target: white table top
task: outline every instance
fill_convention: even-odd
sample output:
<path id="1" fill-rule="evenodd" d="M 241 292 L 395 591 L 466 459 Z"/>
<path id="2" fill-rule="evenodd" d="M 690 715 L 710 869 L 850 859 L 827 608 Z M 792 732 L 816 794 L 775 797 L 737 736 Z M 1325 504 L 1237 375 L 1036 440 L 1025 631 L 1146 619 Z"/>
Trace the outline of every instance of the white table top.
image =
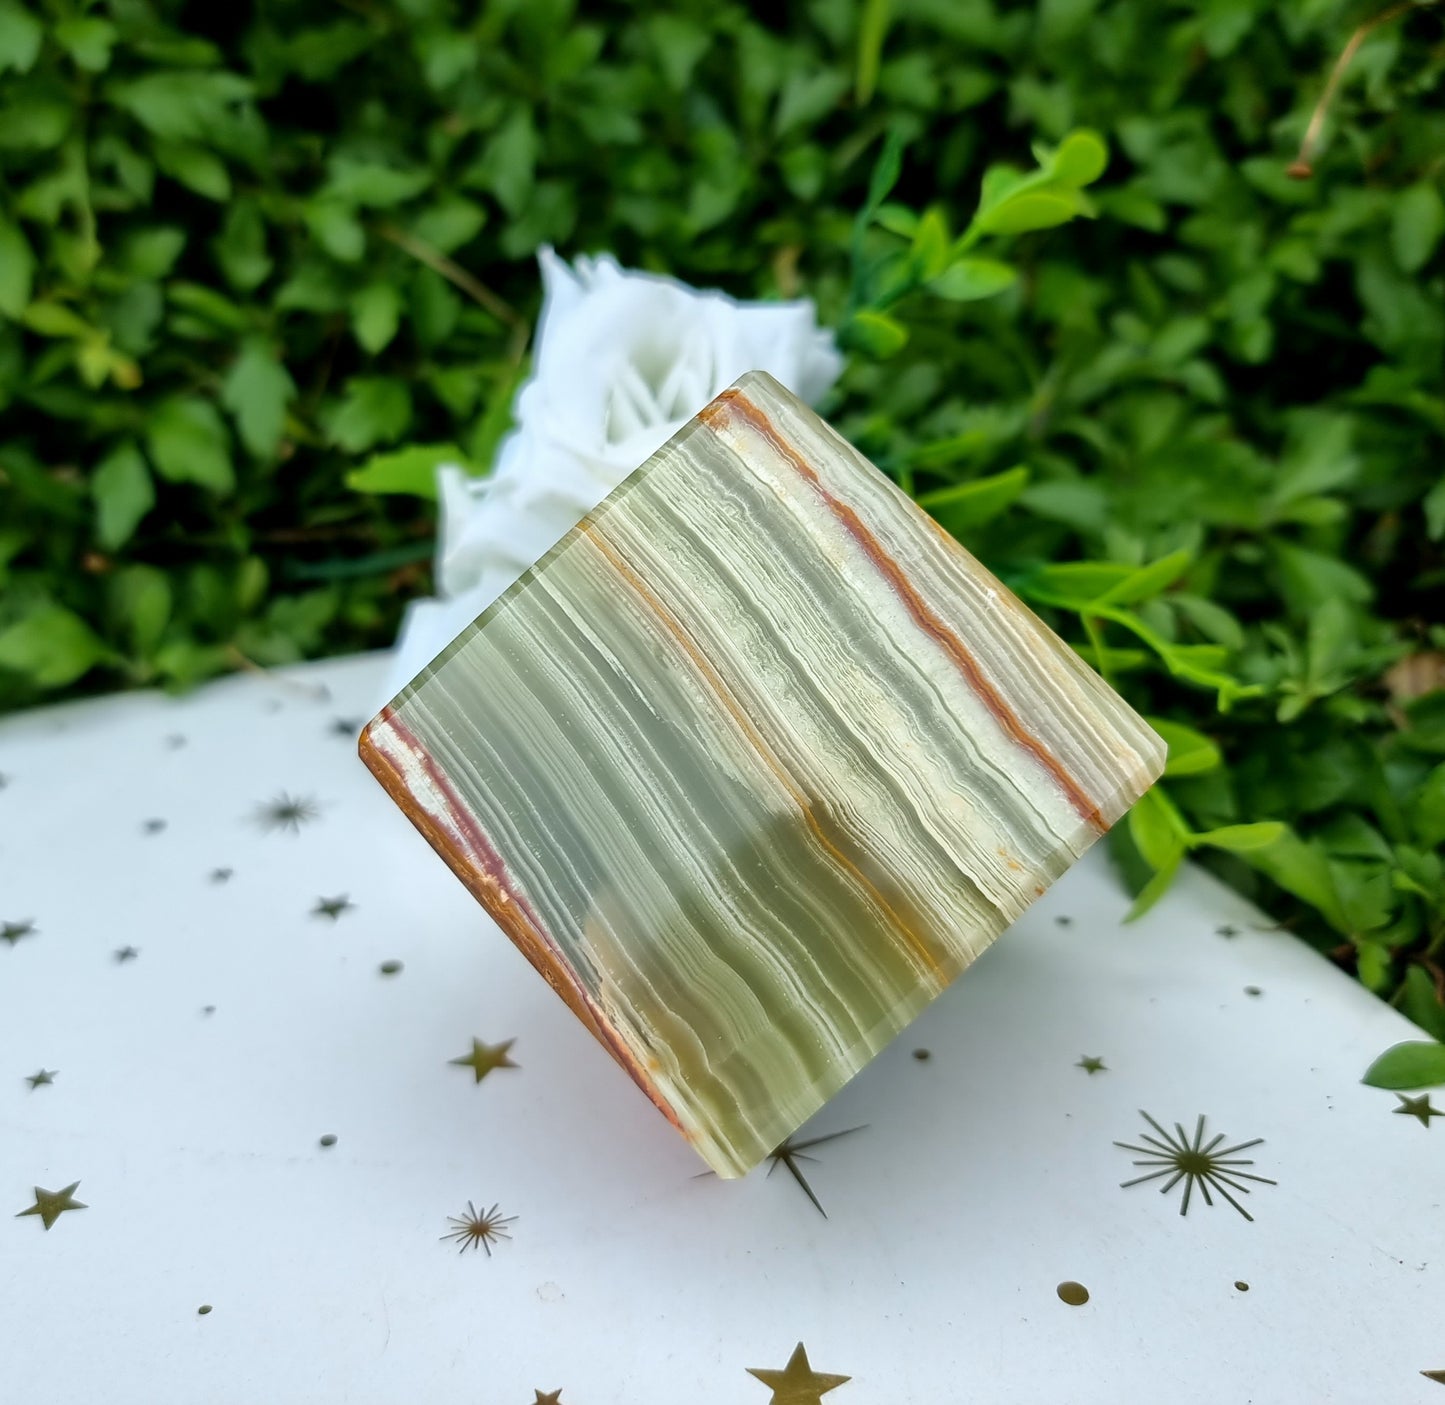
<path id="1" fill-rule="evenodd" d="M 352 740 L 375 700 L 385 660 L 362 658 L 220 683 L 182 700 L 136 694 L 0 720 L 0 921 L 35 928 L 0 945 L 0 1401 L 17 1404 L 530 1405 L 557 1392 L 558 1405 L 770 1405 L 770 1386 L 747 1370 L 783 1372 L 800 1341 L 814 1372 L 851 1377 L 826 1403 L 1444 1402 L 1445 1305 L 1445 1134 L 1357 1080 L 1370 1059 L 1413 1027 L 1205 875 L 1193 872 L 1140 924 L 1119 926 L 1127 902 L 1100 854 L 1080 865 L 800 1135 L 804 1140 L 859 1126 L 801 1163 L 827 1219 L 783 1169 L 730 1184 L 702 1176 L 695 1157 L 485 917 L 359 765 Z M 1248 1140 L 1243 1216 L 1220 1197 L 1120 1183 L 1155 1170 L 1115 1144 L 1155 1136 L 1139 1110 L 1192 1138 L 1201 1113 L 1222 1149 Z M 488 1256 L 442 1240 L 469 1203 L 516 1218 Z M 511 1045 L 516 1067 L 486 1074 L 451 1064 L 474 1040 Z M 78 1209 L 43 1225 L 33 1187 L 60 1192 L 77 1180 Z M 303 803 L 299 826 L 267 829 L 257 818 L 281 796 Z M 1082 1307 L 1061 1300 L 1063 1282 L 1087 1287 Z"/>

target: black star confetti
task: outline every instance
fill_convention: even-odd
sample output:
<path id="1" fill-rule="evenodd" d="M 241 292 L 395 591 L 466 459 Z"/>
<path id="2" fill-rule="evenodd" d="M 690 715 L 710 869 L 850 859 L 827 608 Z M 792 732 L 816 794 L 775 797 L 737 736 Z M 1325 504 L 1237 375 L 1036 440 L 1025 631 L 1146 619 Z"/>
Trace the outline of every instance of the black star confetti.
<path id="1" fill-rule="evenodd" d="M 495 1045 L 489 1045 L 473 1037 L 471 1053 L 447 1061 L 452 1065 L 471 1068 L 474 1073 L 474 1082 L 479 1083 L 491 1072 L 497 1069 L 515 1069 L 519 1067 L 509 1058 L 509 1051 L 516 1039 L 509 1039 Z"/>
<path id="2" fill-rule="evenodd" d="M 448 1217 L 448 1223 L 456 1228 L 441 1237 L 441 1241 L 455 1240 L 459 1241 L 461 1253 L 470 1248 L 483 1248 L 490 1258 L 492 1244 L 500 1240 L 511 1240 L 510 1232 L 504 1227 L 516 1221 L 517 1216 L 499 1216 L 499 1206 L 495 1204 L 487 1211 L 479 1214 L 470 1200 L 467 1204 L 467 1212 L 464 1216 Z"/>
<path id="3" fill-rule="evenodd" d="M 32 919 L 23 921 L 4 921 L 0 926 L 0 940 L 12 947 L 23 938 L 36 935 L 36 928 Z"/>
<path id="4" fill-rule="evenodd" d="M 1429 1094 L 1412 1097 L 1396 1094 L 1401 1105 L 1392 1110 L 1395 1114 L 1414 1116 L 1428 1129 L 1431 1118 L 1437 1116 L 1445 1116 L 1445 1112 L 1432 1107 Z"/>
<path id="5" fill-rule="evenodd" d="M 327 918 L 334 922 L 344 913 L 354 908 L 355 904 L 351 903 L 347 895 L 343 894 L 332 898 L 318 898 L 312 910 L 312 915 Z"/>
<path id="6" fill-rule="evenodd" d="M 258 807 L 255 812 L 255 820 L 265 832 L 280 832 L 299 833 L 302 826 L 318 818 L 320 813 L 319 805 L 312 799 L 305 797 L 294 797 L 283 791 L 270 801 Z"/>
<path id="7" fill-rule="evenodd" d="M 44 1086 L 52 1085 L 58 1070 L 47 1070 L 43 1068 L 31 1075 L 27 1075 L 26 1079 L 32 1090 Z"/>
<path id="8" fill-rule="evenodd" d="M 1254 1219 L 1230 1193 L 1230 1189 L 1248 1194 L 1251 1188 L 1240 1183 L 1245 1180 L 1275 1186 L 1275 1181 L 1238 1169 L 1255 1164 L 1252 1159 L 1240 1158 L 1235 1153 L 1262 1144 L 1263 1139 L 1257 1138 L 1215 1151 L 1224 1134 L 1218 1134 L 1205 1145 L 1204 1140 L 1206 1118 L 1200 1114 L 1192 1144 L 1180 1123 L 1175 1123 L 1175 1134 L 1169 1133 L 1145 1111 L 1139 1113 L 1160 1136 L 1140 1135 L 1145 1147 L 1115 1141 L 1116 1146 L 1140 1155 L 1133 1165 L 1154 1168 L 1149 1173 L 1122 1183 L 1122 1189 L 1168 1176 L 1160 1191 L 1166 1193 L 1182 1180 L 1185 1184 L 1180 1211 L 1181 1216 L 1187 1214 L 1193 1188 L 1198 1185 L 1206 1205 L 1214 1206 L 1209 1192 L 1212 1188 L 1247 1220 Z"/>
<path id="9" fill-rule="evenodd" d="M 35 1200 L 33 1205 L 18 1213 L 15 1217 L 38 1216 L 42 1220 L 45 1230 L 49 1230 L 62 1213 L 89 1208 L 85 1204 L 74 1199 L 74 1193 L 80 1183 L 78 1180 L 60 1191 L 48 1191 L 37 1186 L 33 1188 Z"/>

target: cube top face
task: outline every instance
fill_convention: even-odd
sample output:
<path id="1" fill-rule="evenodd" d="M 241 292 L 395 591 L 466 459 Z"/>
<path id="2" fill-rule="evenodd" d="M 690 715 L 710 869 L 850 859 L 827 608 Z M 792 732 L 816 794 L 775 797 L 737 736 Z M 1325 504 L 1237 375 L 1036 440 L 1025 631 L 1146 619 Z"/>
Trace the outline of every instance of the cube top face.
<path id="1" fill-rule="evenodd" d="M 1164 765 L 1164 744 L 1107 685 L 913 502 L 773 379 L 752 372 L 715 400 L 495 602 L 367 727 L 362 756 L 410 818 L 571 1008 L 720 1175 L 742 1175 L 812 1115 L 959 974 L 1152 783 Z"/>

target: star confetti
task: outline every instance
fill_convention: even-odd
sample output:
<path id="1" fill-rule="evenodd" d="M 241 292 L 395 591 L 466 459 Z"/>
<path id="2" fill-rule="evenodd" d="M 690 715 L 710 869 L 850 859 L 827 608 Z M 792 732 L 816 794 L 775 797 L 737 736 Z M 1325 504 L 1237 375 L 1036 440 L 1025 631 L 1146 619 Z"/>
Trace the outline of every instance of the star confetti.
<path id="1" fill-rule="evenodd" d="M 57 1072 L 56 1070 L 47 1070 L 43 1068 L 25 1078 L 32 1090 L 43 1086 L 52 1085 Z"/>
<path id="2" fill-rule="evenodd" d="M 1414 1116 L 1428 1129 L 1432 1116 L 1445 1116 L 1445 1112 L 1434 1108 L 1428 1093 L 1414 1097 L 1408 1097 L 1400 1094 L 1396 1094 L 1401 1105 L 1392 1110 L 1396 1114 Z"/>
<path id="3" fill-rule="evenodd" d="M 509 1058 L 509 1051 L 516 1039 L 509 1039 L 495 1045 L 487 1044 L 473 1037 L 471 1053 L 447 1061 L 450 1065 L 466 1067 L 473 1069 L 475 1083 L 479 1083 L 491 1072 L 497 1069 L 515 1069 L 520 1067 Z"/>
<path id="4" fill-rule="evenodd" d="M 74 1193 L 81 1182 L 77 1181 L 60 1191 L 49 1191 L 37 1186 L 33 1188 L 35 1199 L 34 1205 L 18 1213 L 15 1217 L 37 1216 L 41 1218 L 45 1229 L 49 1230 L 62 1213 L 89 1208 L 85 1204 L 74 1199 Z"/>
<path id="5" fill-rule="evenodd" d="M 1100 1071 L 1109 1071 L 1101 1057 L 1087 1056 L 1082 1056 L 1075 1066 L 1081 1068 L 1091 1075 Z"/>
<path id="6" fill-rule="evenodd" d="M 121 964 L 137 959 L 140 950 L 133 946 L 127 945 L 114 951 L 113 955 L 116 962 Z"/>
<path id="7" fill-rule="evenodd" d="M 36 934 L 36 928 L 32 919 L 22 921 L 4 921 L 0 926 L 0 940 L 12 947 L 22 939 Z"/>
<path id="8" fill-rule="evenodd" d="M 312 916 L 325 917 L 334 922 L 344 913 L 356 907 L 350 900 L 348 895 L 343 894 L 332 898 L 318 898 L 312 910 Z"/>
<path id="9" fill-rule="evenodd" d="M 770 1154 L 771 1164 L 767 1174 L 770 1178 L 779 1165 L 783 1165 L 802 1189 L 816 1209 L 827 1219 L 827 1214 L 806 1178 L 797 1165 L 798 1161 L 816 1162 L 818 1158 L 805 1154 L 811 1149 L 859 1131 L 863 1127 L 854 1127 L 821 1136 L 800 1141 L 787 1140 Z"/>
<path id="10" fill-rule="evenodd" d="M 800 1342 L 796 1347 L 786 1367 L 782 1370 L 747 1368 L 748 1372 L 774 1391 L 769 1405 L 819 1405 L 822 1396 L 838 1388 L 850 1380 L 849 1376 L 820 1373 L 811 1368 L 804 1345 Z"/>

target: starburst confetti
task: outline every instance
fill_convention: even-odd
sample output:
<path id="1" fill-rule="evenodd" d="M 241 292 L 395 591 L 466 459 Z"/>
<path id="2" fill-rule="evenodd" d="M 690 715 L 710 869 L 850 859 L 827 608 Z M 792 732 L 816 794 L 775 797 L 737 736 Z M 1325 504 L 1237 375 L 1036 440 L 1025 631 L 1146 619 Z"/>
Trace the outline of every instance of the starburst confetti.
<path id="1" fill-rule="evenodd" d="M 466 1215 L 448 1217 L 448 1223 L 455 1227 L 447 1234 L 440 1237 L 442 1241 L 455 1240 L 459 1242 L 459 1252 L 464 1252 L 469 1248 L 483 1248 L 490 1258 L 493 1244 L 501 1240 L 510 1240 L 511 1234 L 505 1227 L 515 1222 L 517 1216 L 503 1216 L 499 1214 L 499 1206 L 495 1204 L 486 1211 L 479 1214 L 472 1202 L 468 1200 Z"/>
<path id="2" fill-rule="evenodd" d="M 1144 1146 L 1115 1142 L 1116 1147 L 1139 1154 L 1133 1165 L 1150 1169 L 1148 1173 L 1121 1183 L 1121 1189 L 1167 1177 L 1159 1191 L 1167 1193 L 1183 1180 L 1184 1186 L 1180 1215 L 1187 1214 L 1193 1190 L 1197 1185 L 1206 1204 L 1212 1207 L 1211 1188 L 1251 1223 L 1254 1218 L 1229 1192 L 1251 1193 L 1244 1180 L 1273 1186 L 1277 1182 L 1240 1169 L 1254 1164 L 1252 1159 L 1239 1157 L 1236 1153 L 1263 1144 L 1263 1138 L 1257 1138 L 1219 1149 L 1224 1133 L 1216 1134 L 1208 1143 L 1204 1142 L 1206 1118 L 1200 1114 L 1192 1143 L 1180 1123 L 1175 1123 L 1175 1132 L 1171 1134 L 1145 1111 L 1139 1113 L 1158 1134 L 1157 1138 L 1146 1133 L 1140 1135 Z"/>

